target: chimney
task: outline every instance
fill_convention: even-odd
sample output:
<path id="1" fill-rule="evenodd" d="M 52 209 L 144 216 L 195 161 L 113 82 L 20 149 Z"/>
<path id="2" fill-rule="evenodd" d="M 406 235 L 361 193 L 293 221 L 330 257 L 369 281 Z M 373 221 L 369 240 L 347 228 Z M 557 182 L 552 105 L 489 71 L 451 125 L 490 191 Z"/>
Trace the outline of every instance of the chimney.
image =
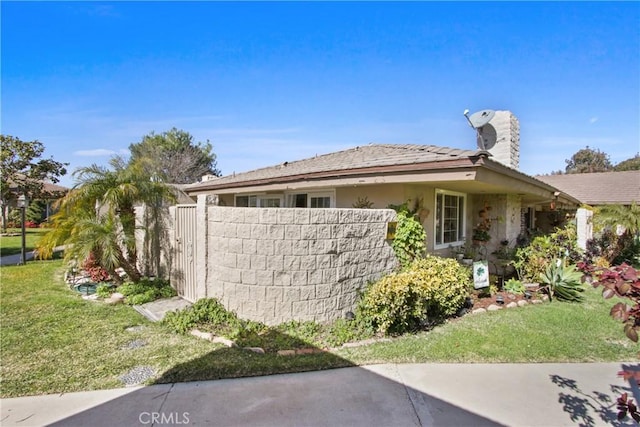
<path id="1" fill-rule="evenodd" d="M 482 127 L 481 132 L 485 137 L 486 148 L 492 155 L 491 159 L 503 164 L 514 169 L 519 169 L 519 122 L 515 115 L 509 111 L 496 111 L 494 117 L 490 120 L 488 124 Z"/>

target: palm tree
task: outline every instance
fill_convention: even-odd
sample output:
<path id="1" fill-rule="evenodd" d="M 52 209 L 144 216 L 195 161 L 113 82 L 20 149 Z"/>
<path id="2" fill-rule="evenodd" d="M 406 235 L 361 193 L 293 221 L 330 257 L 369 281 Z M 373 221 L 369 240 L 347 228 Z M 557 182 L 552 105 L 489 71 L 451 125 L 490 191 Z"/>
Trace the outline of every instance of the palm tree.
<path id="1" fill-rule="evenodd" d="M 42 238 L 38 252 L 45 257 L 49 256 L 55 246 L 66 244 L 65 259 L 70 260 L 75 259 L 84 260 L 92 253 L 99 264 L 109 272 L 115 282 L 119 282 L 120 278 L 115 270 L 121 267 L 132 281 L 137 282 L 142 276 L 138 267 L 138 256 L 136 246 L 136 216 L 135 207 L 144 203 L 155 207 L 164 201 L 172 201 L 174 196 L 171 188 L 149 174 L 141 161 L 127 164 L 121 157 L 114 157 L 110 162 L 111 169 L 95 165 L 78 169 L 73 173 L 78 183 L 60 202 L 60 211 L 52 217 L 53 230 Z"/>
<path id="2" fill-rule="evenodd" d="M 624 228 L 625 232 L 631 235 L 637 235 L 640 231 L 640 207 L 634 200 L 631 205 L 627 206 L 623 205 L 606 205 L 599 208 L 597 212 L 596 219 L 601 225 L 614 228 L 620 226 Z"/>

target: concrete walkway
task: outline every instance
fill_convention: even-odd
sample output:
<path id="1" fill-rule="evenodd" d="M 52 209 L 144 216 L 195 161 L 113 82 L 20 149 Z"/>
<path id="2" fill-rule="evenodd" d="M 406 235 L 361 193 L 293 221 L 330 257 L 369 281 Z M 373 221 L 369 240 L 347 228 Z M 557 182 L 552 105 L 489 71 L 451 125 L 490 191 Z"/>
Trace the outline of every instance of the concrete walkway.
<path id="1" fill-rule="evenodd" d="M 248 426 L 566 426 L 634 425 L 628 420 L 619 424 L 616 420 L 615 398 L 624 390 L 639 399 L 638 385 L 631 386 L 616 375 L 623 368 L 640 369 L 639 365 L 619 363 L 597 363 L 592 364 L 390 364 L 346 368 L 315 372 L 235 379 L 158 385 L 66 394 L 6 399 L 1 400 L 0 421 L 1 426 L 133 426 L 137 425 Z"/>
<path id="2" fill-rule="evenodd" d="M 14 254 L 0 257 L 0 266 L 17 265 L 21 264 L 21 253 L 17 253 L 19 254 Z M 26 251 L 25 254 L 25 259 L 27 262 L 33 260 L 35 256 L 35 251 Z M 53 252 L 55 253 L 60 252 L 64 250 L 64 246 L 59 246 L 54 248 Z"/>

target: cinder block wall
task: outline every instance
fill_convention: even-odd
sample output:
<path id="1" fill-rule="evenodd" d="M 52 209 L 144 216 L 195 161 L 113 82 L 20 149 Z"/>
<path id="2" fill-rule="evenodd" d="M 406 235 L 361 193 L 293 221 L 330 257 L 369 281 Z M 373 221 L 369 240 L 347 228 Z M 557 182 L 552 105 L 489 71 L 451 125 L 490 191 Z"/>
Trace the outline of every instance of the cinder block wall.
<path id="1" fill-rule="evenodd" d="M 354 309 L 357 298 L 357 291 L 397 267 L 397 261 L 390 243 L 386 239 L 387 223 L 396 219 L 395 211 L 386 209 L 327 209 L 239 208 L 207 206 L 207 249 L 206 296 L 218 298 L 227 308 L 236 312 L 240 317 L 272 324 L 293 320 L 330 321 L 344 316 L 346 312 Z"/>

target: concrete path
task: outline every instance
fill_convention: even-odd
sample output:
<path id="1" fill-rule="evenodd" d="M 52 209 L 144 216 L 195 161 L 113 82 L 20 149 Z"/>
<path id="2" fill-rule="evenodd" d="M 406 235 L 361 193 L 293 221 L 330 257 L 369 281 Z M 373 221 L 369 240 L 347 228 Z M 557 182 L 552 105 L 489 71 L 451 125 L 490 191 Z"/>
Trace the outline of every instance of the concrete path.
<path id="1" fill-rule="evenodd" d="M 0 266 L 17 265 L 21 264 L 22 258 L 20 253 L 14 254 L 0 257 Z M 26 251 L 25 254 L 25 259 L 27 262 L 33 260 L 35 256 L 35 251 Z M 54 253 L 60 252 L 64 250 L 64 246 L 59 246 L 53 249 Z"/>
<path id="2" fill-rule="evenodd" d="M 640 398 L 637 385 L 631 386 L 616 375 L 624 367 L 639 370 L 639 365 L 618 363 L 597 363 L 593 364 L 387 364 L 294 374 L 199 382 L 169 384 L 57 395 L 18 398 L 1 400 L 0 421 L 1 426 L 134 426 L 138 425 L 245 426 L 566 426 L 634 425 L 629 421 L 621 423 L 616 422 L 615 398 L 624 390 Z"/>

